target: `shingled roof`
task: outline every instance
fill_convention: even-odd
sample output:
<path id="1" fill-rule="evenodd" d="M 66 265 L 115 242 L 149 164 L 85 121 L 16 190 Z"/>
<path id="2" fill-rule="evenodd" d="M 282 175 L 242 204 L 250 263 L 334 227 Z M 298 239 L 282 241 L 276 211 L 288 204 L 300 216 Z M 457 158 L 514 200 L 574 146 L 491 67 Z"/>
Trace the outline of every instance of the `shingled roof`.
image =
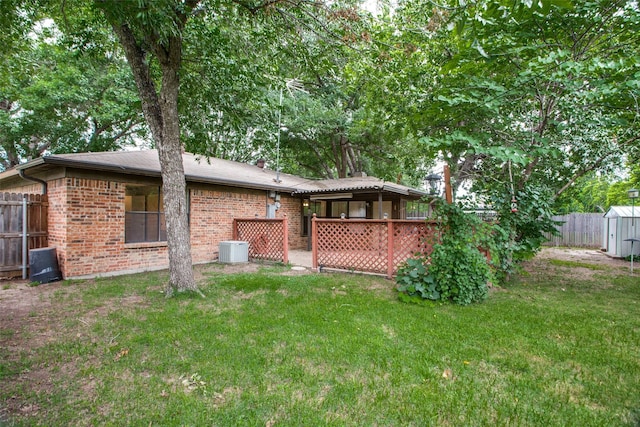
<path id="1" fill-rule="evenodd" d="M 389 192 L 416 198 L 426 195 L 423 191 L 397 184 L 387 182 L 374 177 L 358 177 L 328 180 L 314 180 L 280 172 L 250 164 L 184 153 L 183 162 L 186 180 L 190 182 L 217 184 L 244 188 L 273 190 L 300 195 L 320 194 L 340 192 L 371 191 Z M 49 167 L 65 167 L 97 171 L 112 172 L 142 176 L 160 177 L 160 165 L 157 150 L 144 150 L 142 151 L 129 151 L 86 153 L 58 154 L 41 157 L 20 165 L 13 169 L 0 173 L 0 181 L 10 176 L 16 175 L 18 170 L 29 171 Z"/>

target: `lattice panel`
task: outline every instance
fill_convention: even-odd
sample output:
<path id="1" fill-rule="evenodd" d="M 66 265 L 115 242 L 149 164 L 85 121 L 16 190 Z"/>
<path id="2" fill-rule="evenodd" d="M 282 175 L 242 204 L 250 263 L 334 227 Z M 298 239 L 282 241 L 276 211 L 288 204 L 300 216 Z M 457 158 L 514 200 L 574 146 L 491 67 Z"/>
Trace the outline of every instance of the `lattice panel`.
<path id="1" fill-rule="evenodd" d="M 285 230 L 284 232 L 285 223 L 281 220 L 266 220 L 262 219 L 250 220 L 234 219 L 236 232 L 234 239 L 242 241 L 247 241 L 249 244 L 248 253 L 249 259 L 275 261 L 284 261 Z"/>
<path id="2" fill-rule="evenodd" d="M 317 222 L 318 266 L 323 267 L 359 271 L 381 273 L 387 273 L 387 249 L 388 245 L 387 234 L 387 228 L 385 222 L 355 222 L 339 220 L 340 221 Z"/>
<path id="3" fill-rule="evenodd" d="M 347 270 L 377 273 L 388 275 L 395 274 L 398 268 L 404 261 L 418 253 L 430 254 L 438 238 L 437 223 L 412 220 L 344 220 L 314 219 L 315 229 L 314 242 L 317 252 L 317 266 Z"/>
<path id="4" fill-rule="evenodd" d="M 394 275 L 401 263 L 414 256 L 417 253 L 428 255 L 431 253 L 433 245 L 437 242 L 437 225 L 435 222 L 415 221 L 393 221 L 393 269 Z"/>

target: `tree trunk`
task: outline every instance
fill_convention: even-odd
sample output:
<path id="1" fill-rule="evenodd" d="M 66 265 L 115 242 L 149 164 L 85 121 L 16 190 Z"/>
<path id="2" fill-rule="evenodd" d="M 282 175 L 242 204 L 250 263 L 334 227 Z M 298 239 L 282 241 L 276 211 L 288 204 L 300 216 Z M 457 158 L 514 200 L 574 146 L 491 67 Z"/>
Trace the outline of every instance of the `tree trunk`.
<path id="1" fill-rule="evenodd" d="M 179 292 L 187 290 L 199 292 L 193 275 L 190 238 L 188 223 L 188 212 L 186 192 L 186 181 L 184 173 L 178 111 L 179 79 L 178 72 L 181 62 L 181 42 L 176 38 L 170 38 L 167 58 L 161 58 L 162 78 L 162 87 L 160 93 L 160 108 L 162 113 L 163 125 L 162 141 L 157 143 L 163 183 L 165 218 L 167 229 L 169 260 L 170 280 L 166 289 L 168 297 L 174 289 Z"/>
<path id="2" fill-rule="evenodd" d="M 113 23 L 113 27 L 123 47 L 139 91 L 145 118 L 150 128 L 158 151 L 163 185 L 165 219 L 167 230 L 170 278 L 166 288 L 166 295 L 171 296 L 174 292 L 193 291 L 199 293 L 193 273 L 190 238 L 187 217 L 186 183 L 183 166 L 178 113 L 179 78 L 178 73 L 181 63 L 181 40 L 179 36 L 171 37 L 163 43 L 157 40 L 146 40 L 146 45 L 151 46 L 160 63 L 162 74 L 162 85 L 159 96 L 151 76 L 149 66 L 145 59 L 146 53 L 127 24 L 119 24 Z"/>

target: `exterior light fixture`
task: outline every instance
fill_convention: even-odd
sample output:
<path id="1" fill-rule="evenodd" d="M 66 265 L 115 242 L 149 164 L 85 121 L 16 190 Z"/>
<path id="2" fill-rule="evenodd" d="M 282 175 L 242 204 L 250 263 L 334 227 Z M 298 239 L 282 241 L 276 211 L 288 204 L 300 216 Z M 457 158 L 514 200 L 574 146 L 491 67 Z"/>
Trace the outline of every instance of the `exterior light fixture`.
<path id="1" fill-rule="evenodd" d="M 429 194 L 435 196 L 440 194 L 440 187 L 442 178 L 439 174 L 431 173 L 424 178 L 426 188 L 429 192 Z"/>

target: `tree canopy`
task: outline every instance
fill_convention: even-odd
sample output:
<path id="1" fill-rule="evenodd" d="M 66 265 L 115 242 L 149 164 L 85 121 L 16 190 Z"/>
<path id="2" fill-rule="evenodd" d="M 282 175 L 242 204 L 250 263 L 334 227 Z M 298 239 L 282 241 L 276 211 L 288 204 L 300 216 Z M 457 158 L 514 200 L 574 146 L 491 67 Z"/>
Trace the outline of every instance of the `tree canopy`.
<path id="1" fill-rule="evenodd" d="M 110 44 L 95 44 L 91 46 L 80 44 L 78 34 L 73 31 L 61 32 L 61 27 L 80 24 L 81 16 L 74 16 L 76 22 L 63 21 L 60 14 L 46 14 L 35 21 L 29 31 L 21 28 L 18 39 L 9 44 L 12 48 L 4 52 L 4 66 L 0 68 L 1 81 L 0 86 L 0 168 L 9 168 L 23 161 L 40 156 L 45 152 L 56 153 L 115 150 L 142 140 L 146 135 L 146 129 L 133 83 L 126 62 L 113 51 L 113 38 Z"/>
<path id="2" fill-rule="evenodd" d="M 507 234 L 511 238 L 531 232 L 540 218 L 567 204 L 563 194 L 584 194 L 583 210 L 604 204 L 600 179 L 639 161 L 640 13 L 637 3 L 615 0 L 584 2 L 557 0 L 503 2 L 499 0 L 426 2 L 403 0 L 369 14 L 358 1 L 324 2 L 247 2 L 239 0 L 149 0 L 134 2 L 74 0 L 65 2 L 8 0 L 0 12 L 3 27 L 0 78 L 0 160 L 4 169 L 45 152 L 114 150 L 132 143 L 147 142 L 160 150 L 168 217 L 183 219 L 167 227 L 178 230 L 173 238 L 188 246 L 183 174 L 179 162 L 181 150 L 241 161 L 266 158 L 270 167 L 310 177 L 345 177 L 362 172 L 417 186 L 438 160 L 450 165 L 455 187 L 465 186 L 478 197 L 474 199 L 505 214 L 519 212 Z M 188 256 L 171 255 L 189 264 Z M 185 287 L 194 281 L 187 274 Z"/>
<path id="3" fill-rule="evenodd" d="M 513 182 L 515 190 L 523 190 L 529 185 L 546 187 L 553 198 L 565 191 L 581 177 L 593 171 L 609 172 L 622 166 L 625 156 L 637 157 L 639 80 L 638 55 L 640 21 L 638 7 L 623 1 L 604 1 L 592 3 L 577 2 L 572 5 L 549 5 L 543 12 L 532 8 L 520 8 L 508 14 L 497 2 L 487 2 L 489 13 L 481 23 L 444 37 L 449 55 L 442 63 L 437 77 L 442 81 L 427 94 L 422 115 L 425 121 L 424 147 L 440 152 L 451 165 L 457 180 L 472 179 L 476 190 L 484 191 L 498 187 L 507 190 L 506 182 Z"/>

